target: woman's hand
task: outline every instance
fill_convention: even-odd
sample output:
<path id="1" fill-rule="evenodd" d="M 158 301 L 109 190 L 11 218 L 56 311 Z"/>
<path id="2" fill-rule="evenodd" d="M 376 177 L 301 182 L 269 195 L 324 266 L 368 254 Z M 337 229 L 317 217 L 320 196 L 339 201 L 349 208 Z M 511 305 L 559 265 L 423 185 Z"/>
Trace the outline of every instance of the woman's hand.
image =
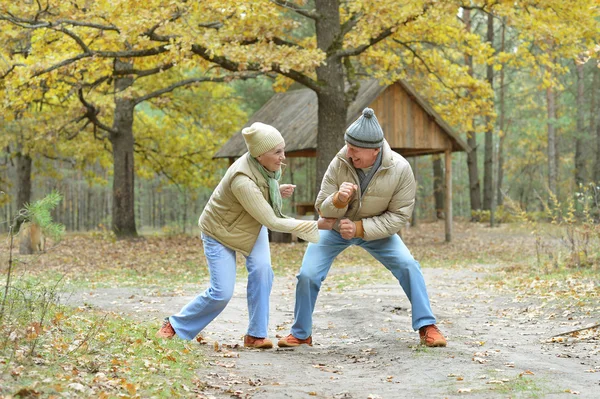
<path id="1" fill-rule="evenodd" d="M 288 198 L 292 196 L 294 192 L 296 185 L 288 184 L 283 184 L 279 187 L 282 198 Z"/>
<path id="2" fill-rule="evenodd" d="M 333 226 L 337 220 L 336 218 L 327 218 L 319 217 L 318 222 L 318 229 L 321 230 L 330 230 L 334 227 Z"/>

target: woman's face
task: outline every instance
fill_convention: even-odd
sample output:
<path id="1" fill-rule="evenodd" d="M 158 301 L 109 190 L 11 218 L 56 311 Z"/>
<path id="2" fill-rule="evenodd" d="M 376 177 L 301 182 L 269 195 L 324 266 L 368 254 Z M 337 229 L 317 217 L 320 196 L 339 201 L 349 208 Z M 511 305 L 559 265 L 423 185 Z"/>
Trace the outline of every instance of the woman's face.
<path id="1" fill-rule="evenodd" d="M 275 172 L 281 169 L 282 164 L 285 159 L 285 143 L 278 144 L 279 145 L 267 152 L 262 154 L 256 158 L 261 165 L 268 170 L 272 172 Z"/>

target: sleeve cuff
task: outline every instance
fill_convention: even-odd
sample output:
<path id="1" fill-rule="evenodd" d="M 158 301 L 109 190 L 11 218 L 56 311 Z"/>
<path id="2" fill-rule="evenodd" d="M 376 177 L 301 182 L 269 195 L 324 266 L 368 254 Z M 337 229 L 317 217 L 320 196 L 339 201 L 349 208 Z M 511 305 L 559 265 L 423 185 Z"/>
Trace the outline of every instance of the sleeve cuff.
<path id="1" fill-rule="evenodd" d="M 356 227 L 355 237 L 365 238 L 364 237 L 364 231 L 362 219 L 354 222 Z"/>
<path id="2" fill-rule="evenodd" d="M 339 192 L 336 192 L 334 195 L 332 203 L 333 203 L 334 207 L 340 209 L 345 208 L 348 204 L 349 201 L 345 202 L 340 200 L 339 197 Z"/>

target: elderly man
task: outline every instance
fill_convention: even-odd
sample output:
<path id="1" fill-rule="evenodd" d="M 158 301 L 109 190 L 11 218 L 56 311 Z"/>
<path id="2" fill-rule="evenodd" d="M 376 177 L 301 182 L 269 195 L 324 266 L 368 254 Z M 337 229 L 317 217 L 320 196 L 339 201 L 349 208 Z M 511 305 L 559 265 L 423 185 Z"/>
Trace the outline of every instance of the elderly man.
<path id="1" fill-rule="evenodd" d="M 418 263 L 397 234 L 410 218 L 415 202 L 416 185 L 413 173 L 406 159 L 391 150 L 384 137 L 383 132 L 372 109 L 366 107 L 361 115 L 345 132 L 346 145 L 331 162 L 325 175 L 316 202 L 316 207 L 322 217 L 341 219 L 334 230 L 321 232 L 319 243 L 309 243 L 297 278 L 295 312 L 295 320 L 289 335 L 278 342 L 278 347 L 295 347 L 303 344 L 312 345 L 312 316 L 320 288 L 336 256 L 349 246 L 356 245 L 365 249 L 387 268 L 399 282 L 412 305 L 412 328 L 419 331 L 421 343 L 431 347 L 446 346 L 446 340 L 435 324 L 436 320 L 432 312 L 423 276 Z"/>

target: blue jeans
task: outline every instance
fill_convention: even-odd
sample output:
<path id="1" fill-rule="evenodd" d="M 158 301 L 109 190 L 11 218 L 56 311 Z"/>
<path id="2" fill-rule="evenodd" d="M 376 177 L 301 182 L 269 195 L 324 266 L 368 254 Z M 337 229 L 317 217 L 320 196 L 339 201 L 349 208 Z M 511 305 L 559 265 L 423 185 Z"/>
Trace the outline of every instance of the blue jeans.
<path id="1" fill-rule="evenodd" d="M 225 309 L 233 295 L 236 279 L 236 252 L 209 236 L 202 234 L 205 255 L 210 273 L 210 287 L 182 308 L 178 314 L 168 317 L 178 337 L 183 339 L 191 340 Z M 256 337 L 263 338 L 267 336 L 269 313 L 269 301 L 273 279 L 267 229 L 263 225 L 256 242 L 250 254 L 246 258 L 246 267 L 248 271 L 247 296 L 247 302 L 249 314 L 249 323 L 247 334 Z"/>
<path id="2" fill-rule="evenodd" d="M 293 336 L 300 339 L 305 339 L 312 335 L 312 316 L 319 291 L 322 283 L 325 279 L 336 256 L 349 246 L 356 245 L 365 249 L 387 268 L 399 282 L 412 305 L 412 326 L 415 331 L 426 325 L 435 324 L 436 320 L 432 312 L 423 276 L 419 264 L 397 234 L 380 240 L 366 241 L 360 238 L 344 239 L 336 230 L 326 231 L 320 230 L 320 242 L 315 244 L 309 243 L 304 256 L 300 272 L 297 276 L 296 297 L 294 314 L 295 320 L 291 330 Z"/>

